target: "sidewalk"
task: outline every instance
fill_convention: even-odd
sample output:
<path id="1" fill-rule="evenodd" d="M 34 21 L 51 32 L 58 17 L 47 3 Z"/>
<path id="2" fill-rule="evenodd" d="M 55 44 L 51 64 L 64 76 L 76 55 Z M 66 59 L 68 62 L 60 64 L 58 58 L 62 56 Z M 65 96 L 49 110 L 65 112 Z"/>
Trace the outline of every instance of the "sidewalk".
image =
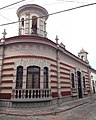
<path id="1" fill-rule="evenodd" d="M 4 110 L 0 110 L 0 114 L 4 114 L 14 116 L 26 116 L 24 117 L 31 116 L 39 116 L 50 115 L 54 115 L 58 113 L 73 109 L 74 108 L 80 106 L 84 104 L 91 103 L 95 100 L 96 100 L 96 94 L 92 95 L 91 97 L 91 95 L 88 97 L 72 101 L 66 102 L 57 107 L 52 108 L 52 107 L 47 108 L 43 108 L 42 110 L 42 108 L 37 110 L 38 109 L 27 109 L 29 110 L 23 109 L 9 109 L 7 110 L 8 109 Z"/>

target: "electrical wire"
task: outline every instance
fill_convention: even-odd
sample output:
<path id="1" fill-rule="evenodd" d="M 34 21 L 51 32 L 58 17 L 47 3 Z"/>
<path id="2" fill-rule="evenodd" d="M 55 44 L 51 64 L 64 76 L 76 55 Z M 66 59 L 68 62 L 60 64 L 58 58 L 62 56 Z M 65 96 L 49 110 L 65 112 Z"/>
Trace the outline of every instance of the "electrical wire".
<path id="1" fill-rule="evenodd" d="M 89 3 L 91 4 L 87 4 L 75 7 L 64 10 L 53 13 L 49 14 L 50 15 L 52 15 L 64 12 L 70 11 L 81 8 L 89 6 L 96 5 L 96 3 Z M 48 16 L 49 15 L 47 15 L 47 16 Z"/>
<path id="2" fill-rule="evenodd" d="M 9 7 L 22 2 L 26 1 L 27 0 L 22 0 L 17 2 L 16 2 L 8 5 L 0 8 L 1 11 L 3 9 Z"/>
<path id="3" fill-rule="evenodd" d="M 50 5 L 61 4 L 67 2 L 73 2 L 73 1 L 65 1 L 65 0 L 62 2 L 57 3 L 59 2 L 54 3 L 44 4 L 42 5 L 44 6 Z M 74 3 L 78 3 L 81 4 L 79 3 L 85 4 L 85 2 L 75 2 L 75 0 Z"/>
<path id="4" fill-rule="evenodd" d="M 56 12 L 49 14 L 47 14 L 47 15 L 34 18 L 34 19 L 39 18 L 47 17 L 51 15 L 60 14 L 58 13 L 66 12 L 74 10 L 81 8 L 83 8 L 89 6 L 96 5 L 96 3 L 89 3 L 91 4 L 87 4 L 75 7 L 64 10 Z M 22 22 L 20 21 L 15 21 L 13 22 L 2 24 L 0 26 L 10 25 L 11 24 L 15 24 L 19 22 Z M 26 19 L 28 20 L 24 20 L 24 21 L 33 20 L 31 19 Z"/>
<path id="5" fill-rule="evenodd" d="M 19 1 L 15 3 L 11 4 L 1 8 L 0 9 L 1 11 L 3 9 L 11 6 L 19 3 L 22 2 L 27 1 L 25 0 L 21 0 L 23 1 Z M 73 2 L 80 3 L 85 3 L 83 2 L 70 1 L 64 0 L 59 0 L 57 1 L 62 1 L 64 2 L 59 2 L 59 4 L 67 2 Z M 44 6 L 47 5 L 51 5 L 58 4 L 58 2 L 56 3 L 44 4 Z M 0 16 L 9 21 L 12 21 L 10 20 L 4 16 L 0 14 Z M 33 1 L 31 0 L 27 2 Z"/>
<path id="6" fill-rule="evenodd" d="M 36 17 L 33 19 L 40 18 L 47 17 L 51 15 L 60 14 L 58 13 L 66 12 L 74 10 L 85 7 L 89 6 L 96 5 L 96 3 L 89 3 L 91 4 L 87 4 L 75 7 L 64 10 L 56 12 L 42 16 L 38 17 Z M 19 22 L 22 22 L 20 21 L 15 21 L 13 22 L 2 24 L 0 26 L 10 25 L 11 24 L 15 24 Z M 24 20 L 24 21 L 33 20 L 31 19 L 26 19 L 28 20 Z"/>
<path id="7" fill-rule="evenodd" d="M 78 2 L 80 1 L 68 0 L 57 0 L 60 1 L 68 2 L 75 3 L 83 3 L 84 4 L 86 2 L 80 2 L 82 1 Z"/>
<path id="8" fill-rule="evenodd" d="M 1 8 L 0 9 L 1 10 L 8 7 L 15 5 L 22 2 L 26 1 L 27 0 L 23 0 L 16 2 L 9 5 L 5 6 Z M 1 17 L 9 21 L 12 21 L 10 20 L 6 17 L 0 14 Z M 31 0 L 28 2 L 33 1 Z"/>
<path id="9" fill-rule="evenodd" d="M 7 10 L 16 9 L 18 6 L 18 4 L 14 5 L 13 7 L 9 7 L 5 9 Z M 24 1 L 23 0 L 24 4 L 28 4 L 26 3 L 31 4 L 32 1 L 35 1 L 33 0 L 26 0 L 28 1 Z M 22 3 L 21 4 L 22 6 Z"/>
<path id="10" fill-rule="evenodd" d="M 64 1 L 62 2 L 61 2 L 57 3 L 59 2 L 55 3 L 45 4 L 42 6 L 48 5 L 61 4 L 61 3 L 70 2 L 83 3 L 85 2 L 81 2 L 71 1 L 63 0 L 59 0 L 57 1 Z M 0 9 L 1 11 L 3 9 L 11 6 L 19 3 L 22 2 L 27 1 L 25 0 L 21 0 L 23 1 L 19 1 L 15 3 L 11 4 L 1 8 Z M 0 16 L 9 21 L 12 21 L 10 20 L 4 16 L 0 14 Z M 29 2 L 33 1 L 31 0 L 29 1 L 27 2 Z"/>
<path id="11" fill-rule="evenodd" d="M 26 1 L 27 0 L 22 0 L 17 2 L 16 2 L 8 5 L 0 8 L 1 11 L 3 9 L 9 7 L 22 2 Z M 62 3 L 67 2 L 69 2 L 80 3 L 84 3 L 86 2 L 81 2 L 70 0 L 71 1 L 65 0 L 57 0 L 60 1 L 64 1 L 59 3 Z M 45 5 L 49 5 L 58 4 L 58 3 L 52 3 L 48 4 L 43 4 Z M 30 1 L 31 1 L 32 0 L 30 0 Z"/>
<path id="12" fill-rule="evenodd" d="M 16 2 L 9 5 L 5 6 L 1 8 L 0 9 L 1 10 L 8 7 L 15 5 L 22 2 L 26 1 L 27 0 L 23 0 Z M 10 20 L 4 16 L 0 14 L 0 16 L 9 21 L 12 21 Z"/>
<path id="13" fill-rule="evenodd" d="M 6 17 L 0 14 L 1 17 L 9 21 L 12 21 L 10 20 Z"/>
<path id="14" fill-rule="evenodd" d="M 0 16 L 8 21 L 12 21 L 11 20 L 4 16 L 0 14 Z M 18 25 L 16 24 L 15 24 L 16 26 Z"/>

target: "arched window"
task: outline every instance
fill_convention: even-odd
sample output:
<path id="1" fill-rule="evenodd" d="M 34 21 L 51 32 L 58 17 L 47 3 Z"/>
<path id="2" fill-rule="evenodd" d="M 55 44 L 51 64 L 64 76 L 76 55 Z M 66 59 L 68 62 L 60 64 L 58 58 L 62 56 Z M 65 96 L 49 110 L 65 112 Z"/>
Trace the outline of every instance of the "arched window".
<path id="1" fill-rule="evenodd" d="M 84 75 L 83 78 L 83 87 L 86 88 L 85 79 Z"/>
<path id="2" fill-rule="evenodd" d="M 27 69 L 27 76 L 26 87 L 27 89 L 31 89 L 34 88 L 32 89 L 36 88 L 40 88 L 40 67 L 36 66 L 29 66 Z"/>
<path id="3" fill-rule="evenodd" d="M 49 87 L 48 84 L 48 68 L 46 67 L 44 67 L 44 88 L 48 88 Z"/>
<path id="4" fill-rule="evenodd" d="M 81 59 L 84 60 L 84 56 L 82 54 Z"/>
<path id="5" fill-rule="evenodd" d="M 76 87 L 75 86 L 74 78 L 74 74 L 72 72 L 71 74 L 71 78 L 72 88 Z"/>
<path id="6" fill-rule="evenodd" d="M 23 67 L 22 66 L 18 66 L 17 68 L 16 79 L 16 89 L 21 89 L 22 87 L 23 75 Z"/>
<path id="7" fill-rule="evenodd" d="M 24 27 L 24 17 L 23 19 L 22 17 L 21 22 L 22 27 Z"/>
<path id="8" fill-rule="evenodd" d="M 32 34 L 37 34 L 37 18 L 38 17 L 34 16 L 32 18 Z"/>

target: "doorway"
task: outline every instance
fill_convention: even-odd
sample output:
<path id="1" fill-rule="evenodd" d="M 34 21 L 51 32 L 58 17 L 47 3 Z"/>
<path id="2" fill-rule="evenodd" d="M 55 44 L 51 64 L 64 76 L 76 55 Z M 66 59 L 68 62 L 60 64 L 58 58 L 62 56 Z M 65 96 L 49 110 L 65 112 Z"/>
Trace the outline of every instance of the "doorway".
<path id="1" fill-rule="evenodd" d="M 81 77 L 81 72 L 77 71 L 77 75 L 78 87 L 78 94 L 79 98 L 82 98 L 82 90 Z"/>

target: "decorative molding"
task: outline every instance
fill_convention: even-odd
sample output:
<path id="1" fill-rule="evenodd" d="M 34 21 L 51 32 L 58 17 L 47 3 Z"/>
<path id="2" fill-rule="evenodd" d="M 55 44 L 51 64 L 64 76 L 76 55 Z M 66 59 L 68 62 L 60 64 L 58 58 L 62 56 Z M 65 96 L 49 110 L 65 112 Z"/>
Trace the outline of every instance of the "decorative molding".
<path id="1" fill-rule="evenodd" d="M 50 68 L 50 62 L 48 60 L 44 59 L 31 58 L 29 59 L 24 59 L 20 58 L 22 59 L 16 59 L 15 62 L 15 68 L 18 68 L 16 67 L 20 65 L 24 67 L 25 70 L 28 66 L 34 66 L 32 65 L 38 66 L 42 68 L 46 67 Z"/>
<path id="2" fill-rule="evenodd" d="M 6 38 L 6 42 L 9 43 L 11 42 L 12 43 L 14 42 L 12 41 L 17 42 L 27 42 L 27 44 L 29 39 L 31 41 L 29 42 L 37 42 L 42 43 L 43 42 L 48 45 L 48 44 L 52 46 L 57 47 L 56 44 L 57 43 L 55 43 L 49 39 L 44 37 L 42 37 L 35 35 L 24 35 L 20 36 L 16 36 L 8 38 Z M 36 40 L 37 40 L 38 41 L 36 41 Z"/>
<path id="3" fill-rule="evenodd" d="M 56 62 L 57 61 L 53 59 L 48 57 L 41 56 L 29 55 L 16 55 L 18 56 L 14 56 L 4 57 L 4 59 L 9 59 L 22 58 L 32 58 L 45 59 Z"/>

